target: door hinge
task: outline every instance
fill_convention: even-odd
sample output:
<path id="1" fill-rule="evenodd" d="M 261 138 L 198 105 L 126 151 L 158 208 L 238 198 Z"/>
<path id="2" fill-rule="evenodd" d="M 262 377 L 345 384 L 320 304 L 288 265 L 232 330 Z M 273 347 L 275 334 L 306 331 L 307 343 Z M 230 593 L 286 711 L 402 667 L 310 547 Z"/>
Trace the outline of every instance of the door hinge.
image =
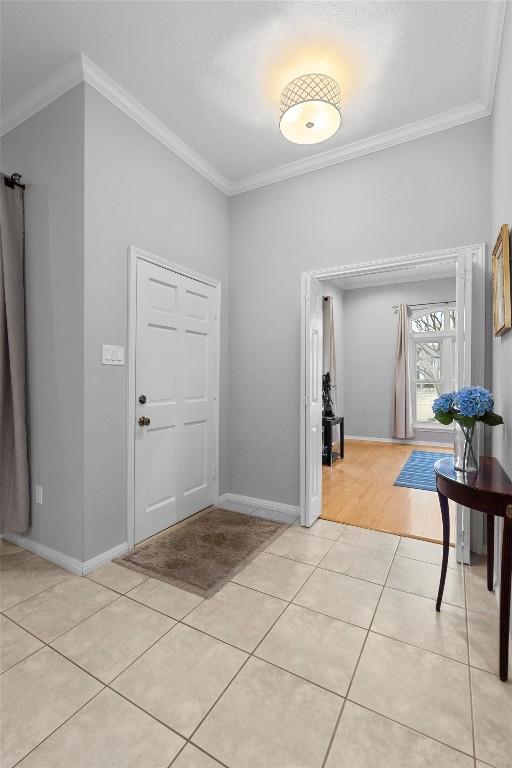
<path id="1" fill-rule="evenodd" d="M 216 401 L 217 399 L 217 392 L 215 391 L 213 391 L 213 400 Z"/>

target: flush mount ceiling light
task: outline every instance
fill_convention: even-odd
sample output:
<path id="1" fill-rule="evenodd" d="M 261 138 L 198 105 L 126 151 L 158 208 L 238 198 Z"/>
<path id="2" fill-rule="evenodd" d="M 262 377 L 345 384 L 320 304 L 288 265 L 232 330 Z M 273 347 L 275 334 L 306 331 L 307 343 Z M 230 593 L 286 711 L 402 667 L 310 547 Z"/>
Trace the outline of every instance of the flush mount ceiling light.
<path id="1" fill-rule="evenodd" d="M 321 74 L 306 74 L 291 81 L 284 89 L 281 94 L 280 105 L 281 109 L 280 126 L 281 132 L 285 138 L 292 142 L 300 144 L 313 144 L 324 141 L 336 133 L 341 123 L 340 105 L 341 95 L 339 84 L 331 77 Z"/>

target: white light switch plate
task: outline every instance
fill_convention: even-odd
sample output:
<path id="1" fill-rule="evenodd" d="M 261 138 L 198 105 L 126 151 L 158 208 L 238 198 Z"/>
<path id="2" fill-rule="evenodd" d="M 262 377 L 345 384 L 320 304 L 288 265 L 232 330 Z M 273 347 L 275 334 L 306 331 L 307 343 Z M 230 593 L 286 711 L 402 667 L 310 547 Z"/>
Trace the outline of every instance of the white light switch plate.
<path id="1" fill-rule="evenodd" d="M 124 346 L 106 345 L 105 343 L 102 347 L 102 364 L 109 365 L 124 365 Z"/>

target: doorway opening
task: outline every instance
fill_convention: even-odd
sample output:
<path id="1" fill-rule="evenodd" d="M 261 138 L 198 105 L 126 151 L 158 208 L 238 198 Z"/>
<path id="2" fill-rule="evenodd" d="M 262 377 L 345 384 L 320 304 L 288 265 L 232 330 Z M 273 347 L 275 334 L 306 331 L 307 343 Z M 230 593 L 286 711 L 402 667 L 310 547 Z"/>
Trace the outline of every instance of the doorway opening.
<path id="1" fill-rule="evenodd" d="M 483 383 L 483 322 L 472 323 L 473 317 L 483 318 L 484 297 L 483 293 L 484 245 L 477 245 L 302 274 L 301 373 L 301 523 L 309 528 L 317 517 L 362 527 L 434 541 L 441 540 L 441 522 L 436 493 L 421 486 L 421 472 L 401 484 L 403 465 L 431 467 L 436 455 L 453 450 L 452 431 L 435 422 L 431 406 L 436 395 L 468 384 Z M 397 327 L 400 312 L 405 312 L 406 337 L 405 342 L 408 361 L 407 387 L 410 394 L 410 428 L 405 434 L 397 431 L 393 410 L 397 361 Z M 458 507 L 453 535 L 459 560 L 468 562 L 470 545 L 470 510 Z M 326 401 L 326 373 L 328 389 L 332 402 Z"/>

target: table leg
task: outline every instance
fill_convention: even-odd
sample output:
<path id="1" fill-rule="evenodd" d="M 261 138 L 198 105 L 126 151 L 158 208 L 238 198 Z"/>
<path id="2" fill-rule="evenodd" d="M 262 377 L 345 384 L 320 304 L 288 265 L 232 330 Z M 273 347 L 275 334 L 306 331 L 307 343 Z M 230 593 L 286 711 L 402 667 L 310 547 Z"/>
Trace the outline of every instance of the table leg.
<path id="1" fill-rule="evenodd" d="M 448 498 L 438 491 L 439 500 L 441 511 L 443 530 L 443 551 L 441 573 L 437 600 L 436 605 L 436 609 L 439 613 L 441 605 L 444 589 L 446 577 L 449 552 L 449 544 L 450 528 L 449 509 Z"/>
<path id="2" fill-rule="evenodd" d="M 500 679 L 507 682 L 508 676 L 508 663 L 509 641 L 510 617 L 511 585 L 512 553 L 512 517 L 504 517 L 504 523 L 502 549 L 501 578 L 500 585 L 500 648 L 499 652 L 500 672 Z"/>
<path id="3" fill-rule="evenodd" d="M 487 517 L 487 587 L 489 591 L 494 591 L 494 515 L 488 512 Z"/>
<path id="4" fill-rule="evenodd" d="M 329 422 L 326 426 L 326 436 L 328 456 L 328 463 L 331 467 L 333 462 L 332 459 L 332 424 Z"/>

